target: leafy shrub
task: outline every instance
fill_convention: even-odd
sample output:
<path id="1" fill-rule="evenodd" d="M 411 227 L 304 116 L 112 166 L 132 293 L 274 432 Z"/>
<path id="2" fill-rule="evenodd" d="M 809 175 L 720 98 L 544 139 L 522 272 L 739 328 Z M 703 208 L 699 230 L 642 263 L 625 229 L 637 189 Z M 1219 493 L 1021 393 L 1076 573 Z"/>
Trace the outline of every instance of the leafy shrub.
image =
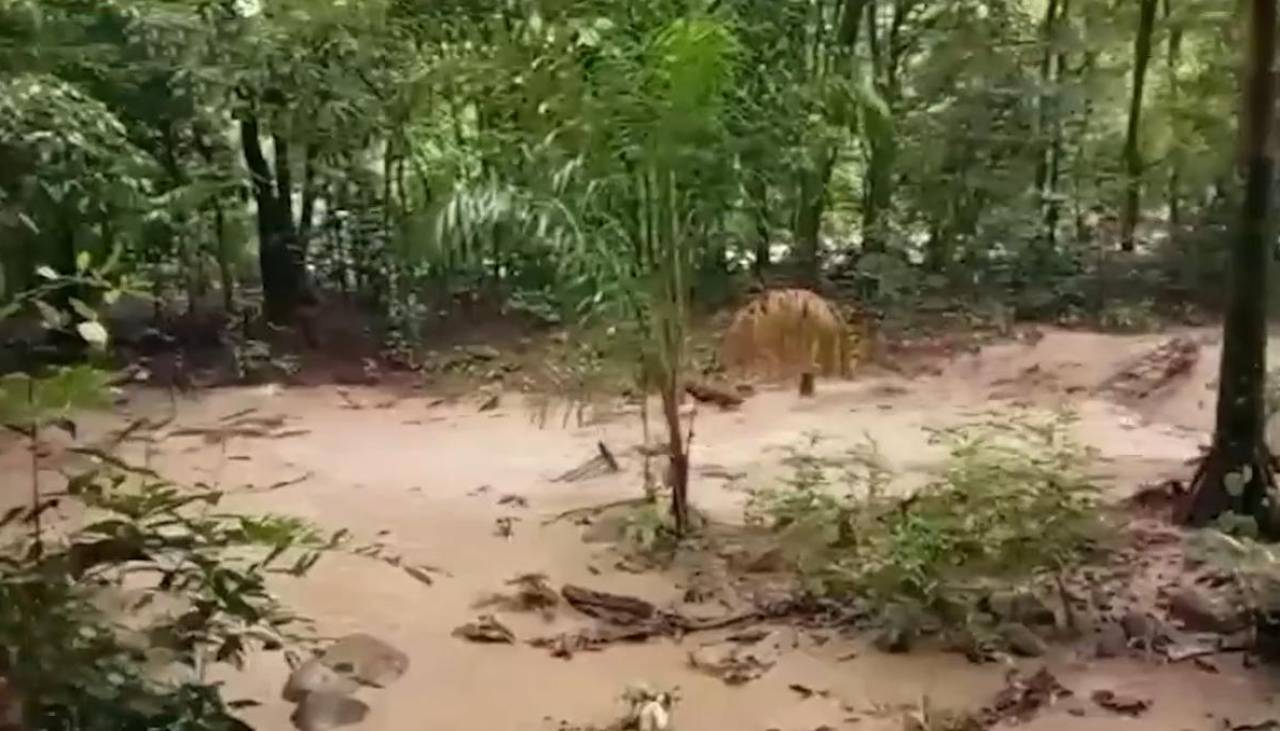
<path id="1" fill-rule="evenodd" d="M 993 582 L 1015 582 L 1077 562 L 1097 542 L 1104 519 L 1098 509 L 1095 490 L 1085 473 L 1090 453 L 1068 435 L 1068 416 L 1040 417 L 1021 412 L 1011 415 L 994 415 L 957 427 L 934 431 L 931 440 L 947 449 L 947 457 L 937 477 L 905 497 L 889 490 L 893 477 L 871 443 L 840 458 L 815 458 L 811 449 L 795 451 L 788 460 L 794 471 L 785 486 L 756 490 L 748 506 L 748 520 L 777 530 L 810 589 L 819 594 L 862 597 L 880 608 L 902 603 L 940 614 L 970 605 L 971 589 Z"/>
<path id="2" fill-rule="evenodd" d="M 36 729 L 242 729 L 231 713 L 241 704 L 225 701 L 205 671 L 216 663 L 239 666 L 248 651 L 255 648 L 280 649 L 305 638 L 305 624 L 282 608 L 265 586 L 271 573 L 304 574 L 328 544 L 313 530 L 290 518 L 245 516 L 212 512 L 222 493 L 179 489 L 144 471 L 105 465 L 71 479 L 66 495 L 87 507 L 90 517 L 83 526 L 57 536 L 24 533 L 0 549 L 0 662 L 6 680 L 22 697 L 25 720 Z M 13 509 L 3 517 L 6 524 L 30 524 L 49 504 Z M 128 600 L 113 612 L 103 599 L 114 595 Z"/>
<path id="3" fill-rule="evenodd" d="M 275 572 L 298 576 L 310 569 L 324 549 L 336 546 L 342 535 L 327 539 L 294 518 L 253 517 L 215 511 L 224 494 L 208 487 L 179 488 L 147 468 L 134 467 L 104 450 L 72 446 L 72 453 L 91 461 L 87 470 L 69 475 L 62 492 L 42 492 L 40 457 L 46 431 L 55 426 L 76 438 L 75 413 L 111 403 L 108 375 L 83 364 L 35 373 L 15 373 L 0 379 L 0 424 L 25 437 L 31 452 L 30 501 L 0 514 L 0 726 L 73 731 L 215 731 L 246 728 L 233 714 L 243 703 L 226 701 L 219 685 L 207 678 L 208 668 L 219 663 L 239 666 L 247 652 L 257 647 L 280 650 L 307 638 L 305 623 L 285 610 L 267 589 L 266 578 Z M 78 334 L 90 347 L 101 349 L 108 339 L 94 309 L 67 293 L 100 293 L 109 301 L 117 291 L 81 256 L 73 276 L 41 270 L 42 285 L 19 294 L 0 314 L 0 320 L 29 307 L 39 312 L 48 330 Z M 72 503 L 72 520 L 51 527 L 45 514 L 63 502 Z M 131 434 L 145 428 L 145 420 L 127 427 Z"/>

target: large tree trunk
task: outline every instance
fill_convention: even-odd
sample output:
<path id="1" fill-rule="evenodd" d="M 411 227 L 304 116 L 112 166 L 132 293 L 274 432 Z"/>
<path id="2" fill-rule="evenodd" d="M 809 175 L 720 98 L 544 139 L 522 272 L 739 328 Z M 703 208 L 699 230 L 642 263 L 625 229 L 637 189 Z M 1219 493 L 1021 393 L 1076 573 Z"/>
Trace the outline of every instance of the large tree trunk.
<path id="1" fill-rule="evenodd" d="M 1141 179 L 1143 163 L 1140 150 L 1140 126 L 1147 69 L 1150 61 L 1157 0 L 1141 0 L 1139 20 L 1134 49 L 1134 63 L 1129 115 L 1123 154 L 1125 173 L 1125 197 L 1122 210 L 1121 247 L 1123 251 L 1132 251 L 1134 247 L 1134 238 L 1141 202 Z"/>
<path id="2" fill-rule="evenodd" d="M 280 138 L 276 139 L 277 172 L 274 177 L 262 150 L 257 117 L 246 116 L 240 125 L 244 158 L 250 173 L 257 210 L 257 226 L 259 238 L 259 256 L 265 313 L 270 321 L 287 323 L 307 292 L 305 270 L 292 218 L 287 158 L 287 144 Z"/>
<path id="3" fill-rule="evenodd" d="M 1262 533 L 1274 538 L 1280 531 L 1268 493 L 1274 484 L 1271 458 L 1264 440 L 1264 397 L 1266 366 L 1266 323 L 1269 250 L 1273 240 L 1268 220 L 1275 160 L 1269 143 L 1274 122 L 1275 82 L 1273 70 L 1276 42 L 1276 0 L 1252 0 L 1251 34 L 1242 122 L 1243 156 L 1246 170 L 1245 195 L 1239 230 L 1231 250 L 1229 301 L 1226 314 L 1214 437 L 1211 450 L 1198 472 L 1184 519 L 1195 525 L 1203 525 L 1229 510 L 1255 518 Z"/>

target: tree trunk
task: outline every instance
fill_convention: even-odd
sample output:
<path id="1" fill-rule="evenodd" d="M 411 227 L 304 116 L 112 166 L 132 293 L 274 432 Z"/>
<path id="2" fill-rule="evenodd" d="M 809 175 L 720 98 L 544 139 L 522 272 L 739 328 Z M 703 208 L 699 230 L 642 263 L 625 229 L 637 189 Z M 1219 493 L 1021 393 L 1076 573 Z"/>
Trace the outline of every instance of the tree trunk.
<path id="1" fill-rule="evenodd" d="M 752 269 L 753 273 L 757 280 L 763 281 L 767 270 L 770 264 L 770 232 L 768 216 L 768 189 L 767 184 L 762 175 L 757 175 L 749 183 L 749 192 L 752 199 L 752 211 L 755 221 L 756 236 Z"/>
<path id="2" fill-rule="evenodd" d="M 1067 16 L 1069 0 L 1049 0 L 1041 26 L 1041 39 L 1044 47 L 1041 59 L 1040 74 L 1041 91 L 1038 96 L 1036 127 L 1037 148 L 1034 185 L 1044 224 L 1042 242 L 1046 254 L 1051 254 L 1055 245 L 1058 216 L 1057 206 L 1054 199 L 1061 147 L 1061 125 L 1057 101 L 1064 59 L 1062 51 L 1055 53 L 1058 26 Z"/>
<path id="3" fill-rule="evenodd" d="M 1204 525 L 1228 510 L 1255 518 L 1262 534 L 1273 537 L 1280 533 L 1268 492 L 1274 485 L 1272 463 L 1264 438 L 1266 355 L 1266 322 L 1269 249 L 1273 239 L 1268 219 L 1275 164 L 1270 139 L 1274 122 L 1275 82 L 1273 68 L 1276 43 L 1276 0 L 1252 0 L 1249 50 L 1242 124 L 1243 153 L 1245 169 L 1245 198 L 1238 231 L 1230 255 L 1229 301 L 1226 314 L 1213 445 L 1196 477 L 1184 518 L 1193 525 Z"/>
<path id="4" fill-rule="evenodd" d="M 214 229 L 222 297 L 225 313 L 230 314 L 234 312 L 235 308 L 234 298 L 235 290 L 234 278 L 230 247 L 226 234 L 225 215 L 222 200 L 215 195 L 211 204 L 214 216 Z"/>
<path id="5" fill-rule="evenodd" d="M 895 155 L 894 142 L 885 131 L 872 131 L 864 135 L 867 152 L 867 164 L 864 172 L 862 210 L 862 253 L 880 253 L 886 250 L 884 218 L 892 199 L 893 168 Z M 873 0 L 867 4 L 867 35 L 873 76 L 877 88 L 886 101 L 891 102 L 897 95 L 897 74 L 895 70 L 897 64 L 892 43 L 886 55 L 880 43 L 876 4 Z M 894 23 L 901 23 L 900 4 L 895 3 Z M 898 31 L 891 28 L 891 36 Z"/>
<path id="6" fill-rule="evenodd" d="M 1167 50 L 1167 68 L 1170 99 L 1175 114 L 1174 127 L 1176 140 L 1178 107 L 1180 95 L 1178 68 L 1181 57 L 1181 48 L 1183 32 L 1181 26 L 1172 22 L 1172 0 L 1164 0 L 1164 15 L 1166 23 L 1170 25 Z M 1181 205 L 1180 192 L 1182 172 L 1182 161 L 1180 151 L 1175 148 L 1170 155 L 1170 166 L 1168 182 L 1168 202 L 1170 227 L 1176 232 L 1181 222 Z"/>
<path id="7" fill-rule="evenodd" d="M 799 198 L 794 221 L 794 232 L 801 280 L 809 286 L 816 286 L 820 277 L 821 264 L 820 251 L 820 232 L 826 204 L 827 190 L 839 150 L 833 149 L 821 150 L 815 170 L 801 174 L 799 185 Z M 845 0 L 840 6 L 838 20 L 835 24 L 835 44 L 829 44 L 837 58 L 851 63 L 814 64 L 814 73 L 852 73 L 854 52 L 865 14 L 873 13 L 873 0 Z M 814 35 L 820 40 L 826 29 L 819 14 L 819 22 Z"/>
<path id="8" fill-rule="evenodd" d="M 303 178 L 301 190 L 301 204 L 298 222 L 298 236 L 300 249 L 299 253 L 303 263 L 306 263 L 310 246 L 310 240 L 314 223 L 314 211 L 317 194 L 315 183 L 315 157 L 317 153 L 315 144 L 307 144 L 304 150 Z"/>
<path id="9" fill-rule="evenodd" d="M 261 148 L 259 125 L 256 117 L 248 116 L 241 121 L 240 128 L 244 158 L 250 174 L 257 210 L 257 225 L 259 240 L 259 261 L 261 273 L 265 313 L 272 322 L 287 322 L 305 294 L 305 271 L 298 249 L 288 196 L 289 188 L 279 182 L 279 174 L 288 175 L 282 170 L 274 177 Z M 287 144 L 277 138 L 276 157 L 278 164 L 287 160 Z M 280 192 L 286 193 L 284 201 L 280 197 Z"/>
<path id="10" fill-rule="evenodd" d="M 1121 231 L 1121 248 L 1125 251 L 1134 251 L 1134 236 L 1141 204 L 1141 179 L 1143 163 L 1140 150 L 1140 126 L 1147 69 L 1150 61 L 1157 0 L 1141 0 L 1138 26 L 1134 49 L 1134 64 L 1129 115 L 1123 154 L 1125 174 L 1125 197 L 1122 210 Z"/>
<path id="11" fill-rule="evenodd" d="M 233 266 L 231 244 L 227 239 L 225 210 L 222 189 L 211 195 L 210 206 L 214 219 L 215 254 L 219 272 L 220 286 L 225 314 L 233 314 L 235 307 L 235 280 Z M 193 131 L 193 143 L 208 167 L 220 169 L 214 148 L 206 131 L 197 126 Z"/>
<path id="12" fill-rule="evenodd" d="M 892 170 L 893 158 L 892 141 L 885 139 L 869 139 L 868 144 L 868 162 L 864 178 L 864 190 L 862 218 L 863 253 L 883 253 L 886 249 L 886 240 L 884 228 L 884 215 L 888 208 L 892 198 Z"/>
<path id="13" fill-rule="evenodd" d="M 685 440 L 679 415 L 680 379 L 667 374 L 664 380 L 661 396 L 664 417 L 669 438 L 668 457 L 668 478 L 669 486 L 672 491 L 672 513 L 675 523 L 676 535 L 682 538 L 688 534 L 690 521 L 688 495 L 689 460 L 688 447 Z"/>
<path id="14" fill-rule="evenodd" d="M 816 171 L 802 172 L 799 207 L 797 213 L 796 234 L 801 281 L 807 286 L 814 287 L 819 283 L 821 271 L 820 240 L 821 225 L 826 203 L 826 189 L 833 171 L 836 154 L 834 150 L 824 150 Z"/>
<path id="15" fill-rule="evenodd" d="M 1048 176 L 1048 138 L 1050 95 L 1049 87 L 1053 84 L 1053 45 L 1058 14 L 1059 0 L 1048 0 L 1041 26 L 1041 40 L 1043 47 L 1040 63 L 1040 90 L 1037 96 L 1036 130 L 1037 150 L 1034 185 L 1035 191 L 1042 196 Z"/>

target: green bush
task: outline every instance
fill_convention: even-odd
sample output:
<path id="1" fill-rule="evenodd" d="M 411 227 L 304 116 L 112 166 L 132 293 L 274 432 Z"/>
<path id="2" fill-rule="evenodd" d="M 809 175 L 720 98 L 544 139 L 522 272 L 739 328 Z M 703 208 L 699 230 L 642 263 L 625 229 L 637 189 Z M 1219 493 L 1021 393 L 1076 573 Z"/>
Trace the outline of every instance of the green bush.
<path id="1" fill-rule="evenodd" d="M 905 497 L 890 489 L 893 477 L 872 443 L 841 458 L 815 458 L 811 449 L 794 451 L 789 460 L 793 473 L 785 485 L 755 491 L 748 505 L 748 520 L 775 529 L 810 591 L 823 595 L 861 598 L 880 608 L 903 603 L 941 616 L 973 605 L 977 588 L 988 589 L 994 583 L 1019 583 L 1041 572 L 1059 570 L 1081 560 L 1103 534 L 1105 518 L 1097 503 L 1097 491 L 1085 473 L 1091 453 L 1069 436 L 1069 416 L 1042 417 L 1022 412 L 988 416 L 961 426 L 934 431 L 931 440 L 948 451 L 938 476 Z"/>
<path id="2" fill-rule="evenodd" d="M 308 639 L 306 623 L 286 611 L 266 587 L 270 574 L 303 575 L 324 551 L 339 544 L 340 534 L 327 539 L 296 519 L 271 516 L 253 517 L 217 511 L 223 493 L 207 486 L 178 487 L 148 468 L 130 465 L 105 449 L 75 446 L 77 412 L 110 404 L 109 375 L 84 365 L 0 377 L 0 424 L 23 436 L 32 455 L 29 500 L 0 514 L 0 726 L 65 731 L 216 731 L 246 728 L 233 714 L 244 702 L 227 701 L 207 670 L 217 664 L 241 665 L 246 653 L 257 648 L 280 650 Z M 38 310 L 49 330 L 78 334 L 89 346 L 101 350 L 108 337 L 94 310 L 67 292 L 115 292 L 84 257 L 74 277 L 42 272 L 43 286 L 21 293 L 0 319 L 29 307 Z M 57 492 L 42 483 L 41 455 L 50 429 L 65 431 L 73 438 L 72 454 L 89 462 L 89 468 L 70 473 Z M 71 503 L 70 519 L 52 525 L 48 513 L 63 503 Z M 144 419 L 126 427 L 126 433 L 144 437 L 148 424 Z"/>

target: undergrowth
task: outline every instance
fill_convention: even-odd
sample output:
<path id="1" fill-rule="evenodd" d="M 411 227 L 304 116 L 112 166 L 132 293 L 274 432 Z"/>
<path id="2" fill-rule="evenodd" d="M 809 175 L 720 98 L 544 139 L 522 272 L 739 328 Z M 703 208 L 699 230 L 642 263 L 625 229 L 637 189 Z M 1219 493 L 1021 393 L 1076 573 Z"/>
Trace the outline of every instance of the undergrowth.
<path id="1" fill-rule="evenodd" d="M 942 619 L 963 620 L 984 594 L 1001 585 L 1018 585 L 1040 574 L 1061 571 L 1083 560 L 1105 534 L 1105 517 L 1099 508 L 1096 489 L 1086 474 L 1091 452 L 1071 437 L 1069 415 L 1040 416 L 1021 412 L 986 415 L 964 425 L 932 431 L 931 442 L 947 450 L 940 470 L 924 485 L 904 495 L 872 440 L 836 458 L 815 455 L 816 438 L 787 457 L 792 472 L 782 485 L 754 490 L 747 507 L 748 521 L 774 529 L 809 592 L 817 595 L 862 599 L 881 612 L 893 606 L 910 606 Z"/>
<path id="2" fill-rule="evenodd" d="M 271 575 L 303 576 L 326 550 L 337 547 L 343 533 L 327 537 L 300 521 L 288 517 L 240 515 L 218 507 L 225 493 L 211 486 L 179 487 L 145 465 L 131 465 L 113 451 L 128 439 L 154 440 L 163 423 L 140 418 L 102 444 L 83 446 L 75 419 L 82 412 L 111 405 L 110 375 L 86 363 L 0 377 L 0 426 L 21 436 L 29 457 L 28 494 L 13 492 L 0 520 L 0 728 L 72 731 L 236 731 L 248 728 L 235 714 L 251 702 L 226 698 L 211 669 L 222 664 L 237 667 L 256 649 L 291 652 L 312 640 L 309 624 L 286 609 L 268 588 Z M 29 308 L 38 312 L 53 335 L 82 338 L 87 361 L 102 353 L 110 336 L 89 301 L 113 301 L 121 292 L 106 277 L 111 263 L 98 270 L 84 253 L 72 275 L 43 271 L 41 286 L 20 295 L 18 307 L 0 311 L 0 320 Z M 65 454 L 76 459 L 58 465 L 61 476 L 50 478 L 53 433 L 71 438 Z"/>

